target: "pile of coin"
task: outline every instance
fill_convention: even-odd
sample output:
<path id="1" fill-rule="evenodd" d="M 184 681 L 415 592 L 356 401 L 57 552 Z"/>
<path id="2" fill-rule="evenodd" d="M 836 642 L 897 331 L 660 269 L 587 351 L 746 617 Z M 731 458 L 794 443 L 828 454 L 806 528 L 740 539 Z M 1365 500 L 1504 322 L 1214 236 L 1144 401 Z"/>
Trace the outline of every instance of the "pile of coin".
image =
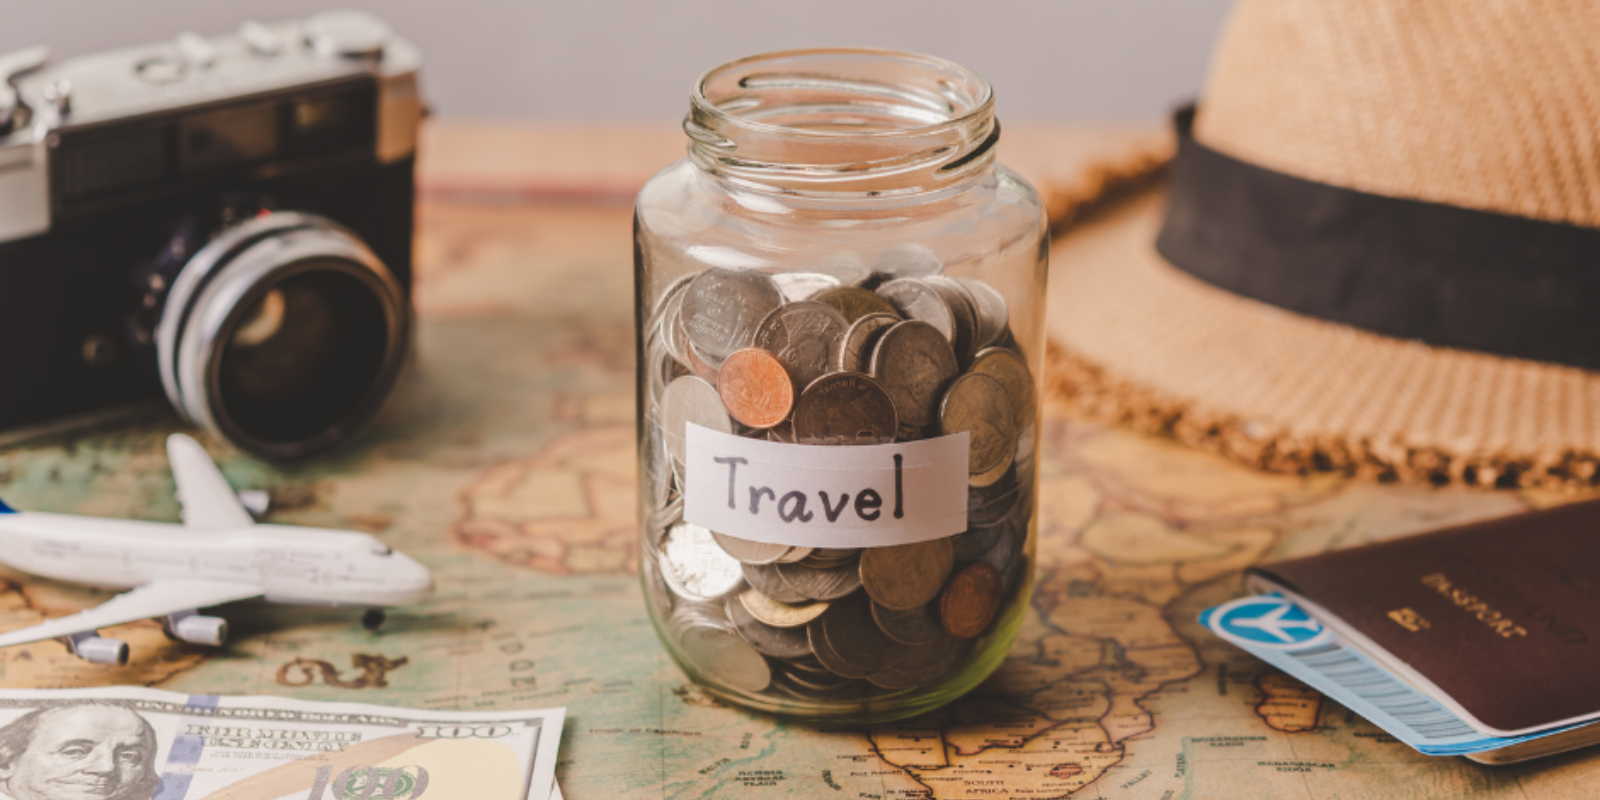
<path id="1" fill-rule="evenodd" d="M 984 644 L 1002 610 L 1014 601 L 1030 565 L 1024 554 L 1033 508 L 1036 401 L 1033 376 L 1013 336 L 1004 295 L 979 280 L 934 274 L 912 277 L 865 273 L 851 283 L 822 273 L 779 273 L 713 268 L 679 277 L 655 301 L 643 331 L 644 431 L 641 458 L 646 529 L 643 570 L 647 592 L 678 658 L 696 678 L 723 688 L 814 702 L 858 699 L 934 686 L 957 672 Z M 691 422 L 721 432 L 800 445 L 886 444 L 968 432 L 968 530 L 953 536 L 900 546 L 828 549 L 754 542 L 707 530 L 682 519 L 687 425 Z"/>

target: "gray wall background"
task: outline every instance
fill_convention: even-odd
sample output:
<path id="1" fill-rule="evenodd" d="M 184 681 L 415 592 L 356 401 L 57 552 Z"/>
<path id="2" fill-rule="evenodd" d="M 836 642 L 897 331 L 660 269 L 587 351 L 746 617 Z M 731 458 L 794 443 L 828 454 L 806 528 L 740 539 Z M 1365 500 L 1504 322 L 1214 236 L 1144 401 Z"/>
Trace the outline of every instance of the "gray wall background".
<path id="1" fill-rule="evenodd" d="M 334 6 L 374 11 L 422 49 L 425 58 L 424 89 L 434 112 L 449 118 L 597 119 L 640 120 L 682 116 L 692 80 L 706 69 L 728 59 L 765 50 L 812 46 L 862 45 L 919 51 L 949 58 L 977 71 L 997 87 L 998 112 L 1006 118 L 1155 119 L 1200 89 L 1212 42 L 1231 0 L 803 0 L 788 2 L 765 0 L 629 0 L 225 0 L 1 0 L 0 53 L 35 44 L 49 44 L 56 58 L 165 39 L 187 29 L 208 36 L 232 30 L 242 19 L 276 20 L 303 16 Z"/>

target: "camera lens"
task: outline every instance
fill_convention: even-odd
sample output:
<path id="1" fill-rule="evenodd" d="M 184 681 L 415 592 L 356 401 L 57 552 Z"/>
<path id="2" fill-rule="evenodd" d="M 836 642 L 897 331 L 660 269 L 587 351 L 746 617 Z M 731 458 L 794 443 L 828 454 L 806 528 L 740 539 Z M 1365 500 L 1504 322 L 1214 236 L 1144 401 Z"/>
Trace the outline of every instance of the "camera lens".
<path id="1" fill-rule="evenodd" d="M 305 214 L 280 212 L 262 215 L 225 232 L 195 254 L 176 277 L 155 334 L 162 379 L 169 399 L 190 421 L 214 431 L 244 449 L 268 459 L 287 460 L 309 456 L 339 444 L 372 419 L 393 387 L 409 344 L 410 305 L 394 276 L 358 238 L 329 220 Z"/>

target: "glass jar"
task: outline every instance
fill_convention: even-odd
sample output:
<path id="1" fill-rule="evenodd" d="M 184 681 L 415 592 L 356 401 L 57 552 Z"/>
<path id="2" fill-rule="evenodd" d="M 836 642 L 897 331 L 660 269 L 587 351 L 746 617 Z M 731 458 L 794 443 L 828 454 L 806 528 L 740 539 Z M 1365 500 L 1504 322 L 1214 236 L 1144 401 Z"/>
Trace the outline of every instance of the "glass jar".
<path id="1" fill-rule="evenodd" d="M 656 175 L 636 198 L 635 259 L 641 495 L 641 574 L 652 619 L 665 647 L 690 678 L 715 697 L 757 710 L 802 718 L 871 722 L 910 716 L 941 706 L 977 686 L 1001 663 L 1022 622 L 1033 586 L 1039 401 L 1048 246 L 1045 211 L 1033 188 L 994 160 L 999 133 L 988 83 L 955 64 L 927 56 L 865 49 L 819 49 L 758 55 L 717 67 L 698 80 L 685 123 L 688 155 Z"/>

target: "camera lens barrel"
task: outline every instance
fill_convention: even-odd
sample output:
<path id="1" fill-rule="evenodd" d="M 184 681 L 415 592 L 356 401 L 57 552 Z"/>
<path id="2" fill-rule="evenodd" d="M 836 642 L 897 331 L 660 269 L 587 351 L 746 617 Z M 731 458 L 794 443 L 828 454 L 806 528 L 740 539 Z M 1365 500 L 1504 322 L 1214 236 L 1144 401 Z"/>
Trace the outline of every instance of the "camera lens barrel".
<path id="1" fill-rule="evenodd" d="M 227 230 L 196 252 L 175 278 L 154 331 L 160 377 L 168 399 L 186 419 L 265 459 L 283 461 L 311 456 L 340 444 L 372 420 L 393 389 L 409 350 L 412 318 L 408 296 L 392 273 L 359 238 L 327 218 L 295 212 L 265 213 Z"/>

